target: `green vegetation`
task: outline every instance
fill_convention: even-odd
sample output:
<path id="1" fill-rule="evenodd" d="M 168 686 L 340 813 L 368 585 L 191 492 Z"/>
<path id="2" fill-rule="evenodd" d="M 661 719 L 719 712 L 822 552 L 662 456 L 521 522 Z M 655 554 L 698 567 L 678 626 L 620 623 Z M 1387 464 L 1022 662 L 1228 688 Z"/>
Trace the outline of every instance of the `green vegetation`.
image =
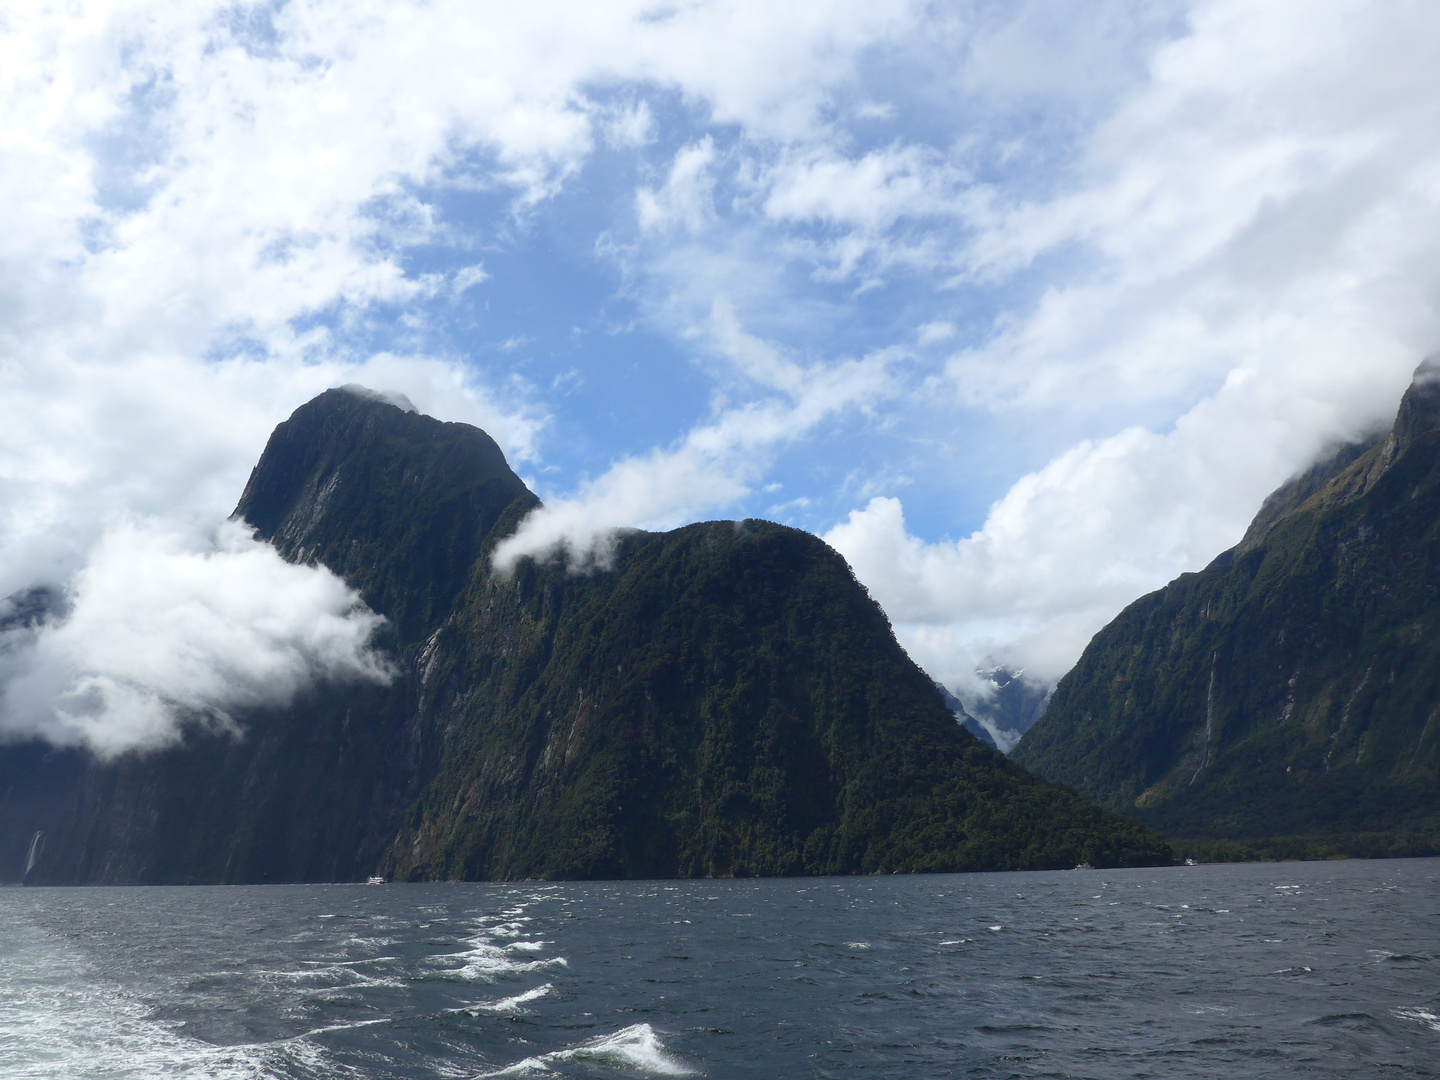
<path id="1" fill-rule="evenodd" d="M 1193 859 L 1196 863 L 1219 862 L 1259 862 L 1345 859 L 1414 858 L 1440 856 L 1440 835 L 1389 831 L 1385 832 L 1297 835 L 1243 840 L 1199 839 L 1176 841 L 1173 845 L 1177 859 Z"/>
<path id="2" fill-rule="evenodd" d="M 623 541 L 614 572 L 578 579 L 557 568 L 525 564 L 513 580 L 486 578 L 475 587 L 452 630 L 437 640 L 425 688 L 434 688 L 430 729 L 454 732 L 439 745 L 433 779 L 396 843 L 389 870 L 406 877 L 636 877 L 1008 869 L 1165 860 L 1159 839 L 1025 773 L 957 726 L 932 683 L 899 648 L 883 615 L 836 553 L 811 535 L 765 522 L 699 524 L 664 535 L 632 534 Z"/>
<path id="3" fill-rule="evenodd" d="M 490 572 L 489 551 L 537 502 L 482 431 L 425 418 L 348 392 L 330 391 L 305 406 L 276 431 L 236 510 L 291 560 L 322 563 L 343 574 L 390 623 L 385 642 L 402 671 L 392 687 L 321 687 L 290 709 L 243 716 L 244 739 L 196 735 L 187 746 L 106 766 L 78 754 L 0 753 L 0 805 L 33 805 L 48 790 L 50 845 L 38 880 L 175 882 L 357 879 L 377 871 L 403 879 L 652 877 L 937 871 L 1153 864 L 1171 858 L 1159 835 L 1026 772 L 957 726 L 934 685 L 897 645 L 886 618 L 837 554 L 814 536 L 765 522 L 717 522 L 621 538 L 614 569 L 586 576 L 527 560 L 508 578 Z"/>
<path id="4" fill-rule="evenodd" d="M 1016 749 L 1015 760 L 1113 809 L 1132 814 L 1175 839 L 1176 851 L 1310 857 L 1435 851 L 1440 836 L 1440 388 L 1422 367 L 1389 436 L 1360 453 L 1344 452 L 1273 495 L 1240 545 L 1198 574 L 1188 574 L 1133 604 L 1100 632 L 1056 690 L 1049 709 Z"/>

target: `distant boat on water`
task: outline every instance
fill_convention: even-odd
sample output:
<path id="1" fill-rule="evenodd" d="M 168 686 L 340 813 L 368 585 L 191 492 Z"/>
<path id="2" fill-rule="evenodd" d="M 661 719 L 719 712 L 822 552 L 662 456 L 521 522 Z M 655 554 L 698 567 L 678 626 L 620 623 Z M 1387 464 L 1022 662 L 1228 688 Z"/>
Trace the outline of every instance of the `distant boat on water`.
<path id="1" fill-rule="evenodd" d="M 378 875 L 374 875 L 367 878 L 366 883 L 368 885 L 384 885 L 387 883 L 385 877 Z"/>

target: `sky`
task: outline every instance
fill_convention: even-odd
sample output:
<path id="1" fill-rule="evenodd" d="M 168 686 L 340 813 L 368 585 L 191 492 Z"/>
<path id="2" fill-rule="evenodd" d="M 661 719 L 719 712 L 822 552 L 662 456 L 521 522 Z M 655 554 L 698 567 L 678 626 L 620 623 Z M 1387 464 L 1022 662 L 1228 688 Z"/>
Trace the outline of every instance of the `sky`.
<path id="1" fill-rule="evenodd" d="M 376 616 L 324 568 L 289 567 L 227 519 L 272 428 L 319 391 L 350 382 L 407 395 L 423 413 L 483 426 L 545 503 L 498 557 L 563 557 L 577 573 L 604 573 L 612 530 L 733 517 L 763 517 L 820 534 L 846 557 L 919 665 L 967 699 L 988 692 L 978 672 L 1002 664 L 1048 686 L 1125 604 L 1234 545 L 1267 493 L 1331 446 L 1387 424 L 1415 366 L 1440 343 L 1440 13 L 1406 0 L 1139 0 L 588 3 L 319 0 L 242 4 L 193 1 L 12 3 L 0 19 L 0 597 L 42 585 L 65 599 L 47 623 L 0 632 L 0 736 L 85 744 L 107 755 L 173 743 L 190 724 L 230 727 L 233 709 L 286 701 L 315 680 L 391 677 L 369 642 Z"/>

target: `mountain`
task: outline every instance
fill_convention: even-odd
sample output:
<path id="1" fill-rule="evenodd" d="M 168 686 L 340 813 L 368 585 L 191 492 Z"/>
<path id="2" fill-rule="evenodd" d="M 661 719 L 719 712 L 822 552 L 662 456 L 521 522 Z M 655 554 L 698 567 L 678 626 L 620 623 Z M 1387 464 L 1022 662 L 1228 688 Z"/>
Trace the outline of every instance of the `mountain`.
<path id="1" fill-rule="evenodd" d="M 490 570 L 491 550 L 538 503 L 483 431 L 431 419 L 363 391 L 331 390 L 302 407 L 274 433 L 235 510 L 288 560 L 324 564 L 343 576 L 387 622 L 381 641 L 401 672 L 390 686 L 319 686 L 292 707 L 242 715 L 243 739 L 196 733 L 182 747 L 105 764 L 80 751 L 29 745 L 0 750 L 0 875 L 20 877 L 37 831 L 45 836 L 27 883 L 352 880 L 376 873 L 403 880 L 768 875 L 1150 864 L 1170 858 L 1159 836 L 1024 771 L 962 730 L 841 557 L 815 536 L 763 521 L 705 522 L 666 533 L 628 532 L 619 539 L 613 570 L 578 576 L 559 564 L 526 560 L 508 577 Z"/>
<path id="2" fill-rule="evenodd" d="M 946 707 L 951 713 L 957 723 L 982 743 L 994 749 L 1000 749 L 993 733 L 968 712 L 963 702 L 942 684 L 937 681 L 936 686 Z"/>
<path id="3" fill-rule="evenodd" d="M 442 423 L 359 388 L 344 388 L 321 395 L 276 429 L 250 477 L 233 516 L 244 520 L 290 561 L 325 565 L 358 590 L 373 609 L 390 619 L 402 648 L 415 643 L 448 618 L 456 601 L 497 540 L 512 532 L 524 515 L 541 504 L 510 469 L 499 446 L 483 431 L 465 424 Z"/>
<path id="4" fill-rule="evenodd" d="M 1270 496 L 1238 546 L 1129 606 L 1097 635 L 1055 690 L 1050 705 L 1012 755 L 1020 764 L 1187 842 L 1181 846 L 1223 854 L 1382 854 L 1440 852 L 1440 365 L 1422 363 L 1387 435 L 1338 450 Z"/>
<path id="5" fill-rule="evenodd" d="M 976 675 L 989 685 L 985 694 L 975 694 L 968 705 L 942 687 L 948 705 L 963 725 L 984 742 L 1008 754 L 1048 706 L 1050 691 L 1047 685 L 1031 681 L 1022 670 L 1013 671 L 1003 666 L 977 671 Z"/>

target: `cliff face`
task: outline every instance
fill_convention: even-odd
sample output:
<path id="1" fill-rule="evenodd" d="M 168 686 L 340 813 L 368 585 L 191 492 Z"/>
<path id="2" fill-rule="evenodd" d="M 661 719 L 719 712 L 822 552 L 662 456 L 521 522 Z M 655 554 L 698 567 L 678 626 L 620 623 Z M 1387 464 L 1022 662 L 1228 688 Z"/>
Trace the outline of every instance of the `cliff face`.
<path id="1" fill-rule="evenodd" d="M 413 733 L 413 687 L 402 682 L 391 688 L 354 687 L 315 692 L 289 709 L 244 715 L 244 739 L 196 735 L 184 747 L 104 763 L 79 750 L 54 750 L 37 743 L 0 750 L 0 883 L 19 882 L 32 836 L 43 831 L 43 855 L 24 879 L 25 884 L 265 882 L 355 880 L 381 857 L 394 833 L 395 822 L 419 789 Z"/>
<path id="2" fill-rule="evenodd" d="M 379 871 L 396 878 L 647 877 L 967 869 L 1147 863 L 1169 857 L 1161 839 L 1019 769 L 956 725 L 934 686 L 897 645 L 884 616 L 836 553 L 811 535 L 763 522 L 711 522 L 664 534 L 630 533 L 621 541 L 614 570 L 583 577 L 527 560 L 508 578 L 490 571 L 489 552 L 537 502 L 482 431 L 437 421 L 355 393 L 328 391 L 277 428 L 236 510 L 291 561 L 321 562 L 342 575 L 390 622 L 383 642 L 402 672 L 390 687 L 319 688 L 292 708 L 242 717 L 245 738 L 195 737 L 188 746 L 104 766 L 79 753 L 24 747 L 0 751 L 1 858 L 45 828 L 46 851 L 27 881 L 238 881 L 355 879 Z"/>
<path id="3" fill-rule="evenodd" d="M 1293 842 L 1291 848 L 1378 853 L 1430 849 L 1440 843 L 1440 382 L 1429 364 L 1422 365 L 1388 436 L 1341 452 L 1271 495 L 1241 544 L 1198 574 L 1188 574 L 1131 605 L 1095 637 L 1076 666 L 1058 685 L 1049 709 L 1016 749 L 1015 760 L 1106 805 L 1135 815 L 1178 837 Z"/>
<path id="4" fill-rule="evenodd" d="M 613 573 L 580 579 L 529 563 L 512 580 L 488 578 L 471 593 L 452 626 L 438 633 L 421 661 L 430 730 L 443 731 L 430 785 L 398 837 L 387 866 L 400 876 L 698 876 L 967 869 L 1107 862 L 1160 857 L 1156 839 L 1023 772 L 957 726 L 931 681 L 901 651 L 882 612 L 854 581 L 843 559 L 812 535 L 762 522 L 718 522 L 625 538 Z"/>
<path id="5" fill-rule="evenodd" d="M 234 511 L 290 561 L 324 564 L 360 591 L 369 606 L 389 619 L 402 647 L 418 641 L 446 619 L 473 572 L 485 573 L 485 558 L 496 540 L 512 532 L 520 519 L 540 502 L 510 469 L 498 445 L 482 431 L 469 425 L 442 422 L 353 391 L 336 389 L 314 398 L 275 430 Z"/>

